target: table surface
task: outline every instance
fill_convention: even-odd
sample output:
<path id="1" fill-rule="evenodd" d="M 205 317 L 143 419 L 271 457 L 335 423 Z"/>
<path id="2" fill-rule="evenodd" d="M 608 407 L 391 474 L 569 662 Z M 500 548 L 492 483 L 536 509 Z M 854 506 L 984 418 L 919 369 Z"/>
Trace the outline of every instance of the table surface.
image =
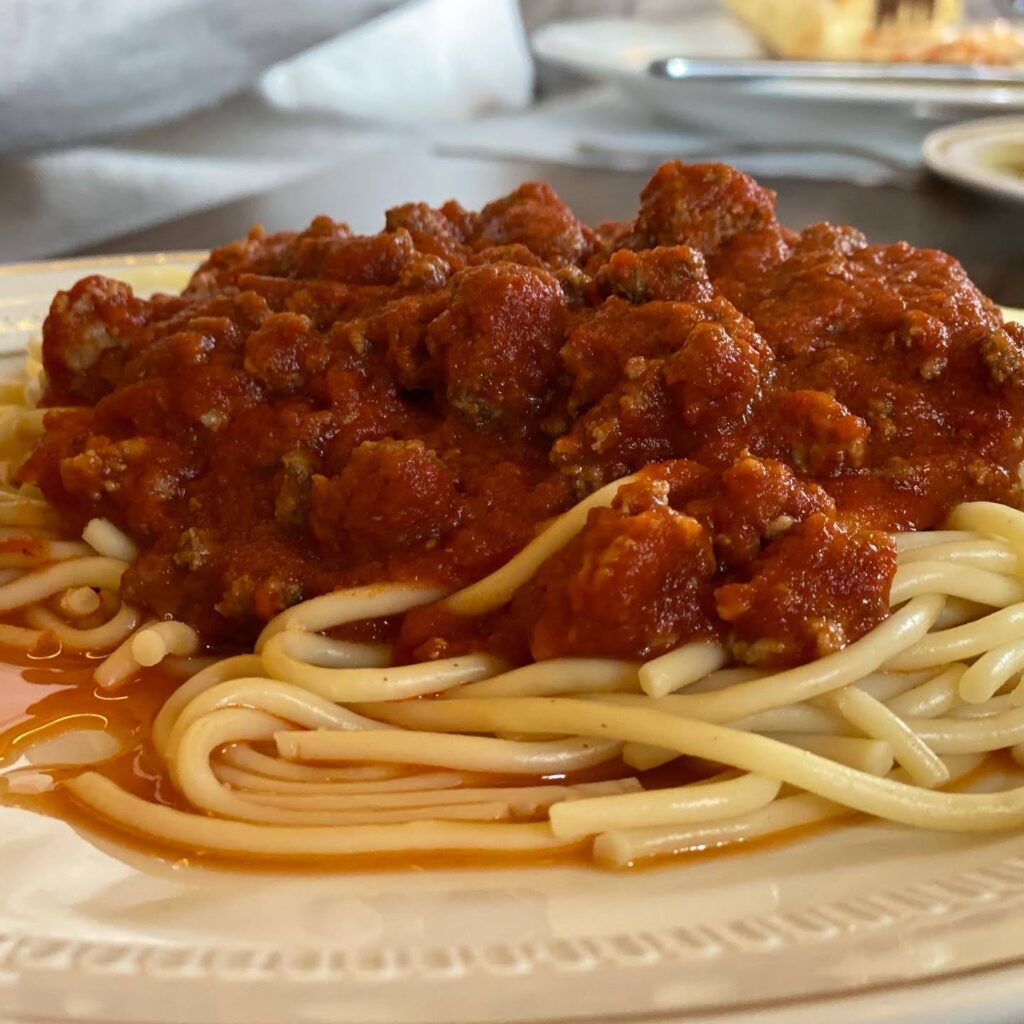
<path id="1" fill-rule="evenodd" d="M 526 179 L 548 180 L 583 220 L 627 219 L 635 212 L 638 193 L 649 173 L 512 160 L 466 159 L 402 147 L 362 156 L 309 179 L 118 237 L 89 248 L 92 253 L 144 252 L 177 249 L 204 249 L 242 235 L 256 222 L 271 230 L 301 227 L 320 212 L 349 222 L 356 231 L 379 231 L 386 207 L 414 199 L 435 203 L 454 197 L 471 209 L 507 192 Z M 856 225 L 875 242 L 906 240 L 916 245 L 940 248 L 958 257 L 981 288 L 1002 304 L 1024 306 L 1024 204 L 995 201 L 948 184 L 921 172 L 886 185 L 800 179 L 762 179 L 777 191 L 780 220 L 796 228 L 823 220 Z"/>

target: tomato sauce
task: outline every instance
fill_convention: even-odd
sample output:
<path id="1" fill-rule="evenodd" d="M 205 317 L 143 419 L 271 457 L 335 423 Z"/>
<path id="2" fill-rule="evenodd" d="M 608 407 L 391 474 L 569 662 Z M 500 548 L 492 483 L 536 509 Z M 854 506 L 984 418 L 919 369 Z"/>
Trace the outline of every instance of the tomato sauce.
<path id="1" fill-rule="evenodd" d="M 717 637 L 751 665 L 789 665 L 827 654 L 864 634 L 885 617 L 896 555 L 886 530 L 935 526 L 956 502 L 981 497 L 1019 505 L 1024 416 L 1024 330 L 1006 323 L 950 256 L 904 244 L 872 246 L 854 229 L 823 224 L 796 233 L 777 223 L 772 192 L 726 165 L 669 163 L 650 179 L 633 222 L 587 227 L 543 184 L 528 184 L 477 212 L 412 203 L 388 211 L 383 232 L 363 237 L 325 216 L 300 233 L 252 234 L 211 253 L 181 295 L 140 299 L 123 283 L 93 276 L 56 296 L 43 331 L 47 428 L 21 475 L 44 490 L 74 532 L 91 516 L 106 516 L 135 539 L 142 553 L 123 579 L 124 594 L 134 604 L 195 624 L 212 645 L 244 647 L 267 618 L 303 599 L 351 584 L 389 579 L 464 585 L 501 566 L 551 518 L 611 479 L 641 474 L 498 613 L 467 623 L 430 608 L 407 615 L 397 640 L 401 658 L 433 658 L 486 647 L 517 662 L 566 654 L 650 658 L 694 637 Z"/>

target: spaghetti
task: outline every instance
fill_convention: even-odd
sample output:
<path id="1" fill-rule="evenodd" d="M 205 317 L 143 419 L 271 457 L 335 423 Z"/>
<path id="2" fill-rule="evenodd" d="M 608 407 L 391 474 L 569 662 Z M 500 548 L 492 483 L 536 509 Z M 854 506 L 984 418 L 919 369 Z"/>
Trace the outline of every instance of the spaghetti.
<path id="1" fill-rule="evenodd" d="M 1024 513 L 1004 501 L 1016 494 L 1005 469 L 1020 453 L 1001 434 L 982 458 L 956 446 L 987 414 L 955 427 L 936 470 L 930 440 L 897 426 L 898 411 L 865 386 L 876 432 L 822 389 L 806 351 L 785 348 L 807 325 L 774 322 L 789 277 L 752 298 L 740 277 L 723 282 L 775 348 L 713 290 L 698 249 L 658 241 L 658 198 L 693 185 L 686 169 L 660 174 L 631 233 L 602 244 L 587 228 L 500 246 L 486 216 L 442 250 L 468 264 L 452 295 L 440 295 L 438 223 L 413 210 L 366 254 L 342 233 L 317 224 L 299 241 L 273 242 L 241 270 L 216 255 L 192 285 L 214 295 L 195 317 L 186 297 L 165 297 L 148 311 L 112 285 L 90 285 L 56 302 L 48 327 L 50 381 L 33 349 L 26 384 L 5 387 L 0 450 L 6 469 L 0 505 L 0 642 L 25 651 L 52 645 L 90 657 L 97 697 L 131 700 L 139 679 L 158 667 L 178 679 L 147 735 L 172 793 L 155 800 L 119 783 L 102 762 L 66 773 L 59 785 L 81 808 L 127 832 L 190 851 L 289 859 L 464 851 L 539 855 L 581 846 L 608 865 L 739 843 L 858 812 L 920 828 L 976 832 L 1024 826 L 1024 787 L 984 793 L 950 790 L 994 750 L 1024 758 Z M 920 401 L 947 401 L 934 379 L 951 359 L 982 395 L 1014 378 L 1017 338 L 965 284 L 957 294 L 970 343 L 950 352 L 945 322 L 914 307 L 872 341 L 893 365 L 917 367 Z M 275 429 L 334 429 L 370 414 L 353 394 L 398 382 L 417 398 L 374 397 L 373 416 L 393 416 L 398 436 L 342 445 L 342 472 L 318 475 L 299 448 L 259 466 L 251 494 L 240 492 L 237 536 L 209 452 L 243 458 L 244 425 L 230 437 L 232 415 L 272 415 Z M 480 337 L 501 323 L 505 341 L 551 314 L 552 338 L 565 334 L 565 301 L 586 264 L 588 285 L 573 314 L 583 325 L 558 357 L 578 374 L 559 414 L 554 382 L 523 379 L 543 340 L 505 366 L 515 387 L 491 387 L 506 350 L 496 344 L 468 370 L 454 311 L 465 289 Z M 794 246 L 751 182 L 702 170 L 700 188 L 734 190 L 736 203 L 700 237 L 709 260 L 742 207 L 750 246 Z M 188 462 L 149 407 L 168 400 L 161 359 L 204 368 L 207 389 L 181 436 L 212 446 Z M 387 344 L 407 345 L 416 316 L 433 317 L 425 348 L 393 349 L 380 365 L 349 364 L 372 347 L 369 321 L 337 331 L 341 307 L 356 300 L 406 315 Z M 262 308 L 284 288 L 293 303 L 327 303 L 343 355 L 328 367 L 309 346 L 311 316 Z M 342 275 L 350 256 L 362 278 L 340 289 L 316 276 L 293 288 L 303 259 Z M 209 641 L 233 624 L 255 638 L 248 652 L 213 658 Z M 648 352 L 645 333 L 660 316 L 691 345 Z M 604 378 L 598 364 L 620 328 L 639 348 Z M 318 365 L 332 421 L 305 405 L 302 376 Z M 491 318 L 496 287 L 518 290 L 524 324 Z M 807 252 L 860 253 L 858 240 L 810 231 Z M 222 302 L 261 325 L 242 341 Z M 764 426 L 737 398 L 749 370 L 749 402 L 764 401 Z M 674 430 L 703 435 L 703 462 L 679 457 L 693 439 Z M 676 763 L 682 783 L 652 786 L 658 767 Z M 261 380 L 263 411 L 239 381 L 241 372 Z M 389 252 L 403 269 L 382 285 L 375 277 Z M 243 394 L 235 408 L 205 406 L 207 394 Z M 443 354 L 445 399 L 421 397 L 439 379 Z M 527 507 L 504 512 L 498 483 Z M 516 450 L 497 470 L 486 464 L 504 444 Z M 78 540 L 62 525 L 88 509 Z M 147 430 L 110 439 L 133 416 Z M 450 463 L 464 470 L 461 492 L 445 477 Z M 195 616 L 168 613 L 183 592 Z M 789 463 L 749 452 L 784 447 Z M 607 333 L 586 317 L 620 317 Z M 281 277 L 254 272 L 279 258 Z M 534 274 L 525 251 L 549 268 Z"/>
<path id="2" fill-rule="evenodd" d="M 331 641 L 324 632 L 348 623 L 437 601 L 436 588 L 388 584 L 339 592 L 298 605 L 269 623 L 254 654 L 220 660 L 184 681 L 155 720 L 153 739 L 191 812 L 150 804 L 90 770 L 65 783 L 78 802 L 128 831 L 187 848 L 291 858 L 441 850 L 547 850 L 588 840 L 598 860 L 618 865 L 687 850 L 737 842 L 858 811 L 920 827 L 978 831 L 1024 825 L 1024 788 L 989 794 L 935 792 L 934 788 L 962 775 L 983 753 L 1024 744 L 1024 709 L 1014 706 L 1022 660 L 1017 625 L 1024 617 L 1021 576 L 1006 535 L 1024 527 L 1024 512 L 967 504 L 951 517 L 962 529 L 952 543 L 944 532 L 895 537 L 901 551 L 892 617 L 857 642 L 816 662 L 776 674 L 723 668 L 720 651 L 691 643 L 645 664 L 570 658 L 510 670 L 488 655 L 391 668 L 381 647 Z M 137 626 L 138 614 L 121 604 L 83 646 L 81 631 L 46 608 L 47 598 L 65 594 L 64 610 L 82 587 L 92 588 L 109 609 L 121 566 L 108 557 L 75 551 L 59 561 L 27 568 L 0 590 L 0 597 L 73 646 L 101 652 L 123 633 L 126 639 L 95 670 L 101 686 L 121 685 L 140 665 L 195 653 L 195 632 L 174 621 Z M 478 777 L 563 777 L 617 759 L 626 743 L 714 762 L 725 776 L 647 792 L 633 776 L 598 783 L 474 784 Z M 499 607 L 559 545 L 565 545 L 586 519 L 577 506 L 498 572 L 444 602 L 481 613 Z M 987 606 L 976 619 L 948 629 L 935 629 L 949 595 L 965 592 Z M 964 586 L 960 566 L 984 563 L 985 586 Z M 118 539 L 108 522 L 85 533 Z M 799 729 L 799 713 L 806 713 L 810 732 Z M 5 501 L 16 508 L 23 499 L 11 492 Z"/>

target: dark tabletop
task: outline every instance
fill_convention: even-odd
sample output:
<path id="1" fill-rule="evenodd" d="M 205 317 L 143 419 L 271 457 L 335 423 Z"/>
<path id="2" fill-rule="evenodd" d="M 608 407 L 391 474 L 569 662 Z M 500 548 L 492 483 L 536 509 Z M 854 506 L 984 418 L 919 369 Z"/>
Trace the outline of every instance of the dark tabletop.
<path id="1" fill-rule="evenodd" d="M 510 190 L 522 180 L 548 180 L 582 219 L 592 222 L 630 217 L 636 209 L 636 195 L 648 176 L 647 171 L 620 171 L 511 160 L 468 159 L 437 155 L 404 147 L 354 159 L 330 171 L 269 192 L 233 202 L 91 246 L 90 253 L 139 252 L 175 249 L 205 249 L 243 234 L 255 222 L 271 230 L 301 227 L 319 212 L 350 223 L 358 231 L 380 230 L 386 207 L 414 199 L 437 203 L 452 197 L 473 208 Z M 916 245 L 940 248 L 958 257 L 981 288 L 1002 304 L 1024 306 L 1024 205 L 991 200 L 947 184 L 923 172 L 907 174 L 891 184 L 871 186 L 847 182 L 779 178 L 762 180 L 777 191 L 780 219 L 794 228 L 822 220 L 856 225 L 875 241 L 907 240 Z"/>

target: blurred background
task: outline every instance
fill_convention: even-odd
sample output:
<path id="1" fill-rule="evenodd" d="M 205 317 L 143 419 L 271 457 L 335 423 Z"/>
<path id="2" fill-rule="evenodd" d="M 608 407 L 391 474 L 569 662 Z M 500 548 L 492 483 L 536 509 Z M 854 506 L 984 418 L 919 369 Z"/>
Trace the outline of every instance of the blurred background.
<path id="1" fill-rule="evenodd" d="M 71 254 L 210 247 L 262 221 L 270 229 L 300 226 L 320 211 L 348 221 L 358 230 L 379 230 L 385 206 L 413 199 L 481 204 L 527 178 L 547 178 L 584 219 L 628 218 L 645 177 L 663 159 L 725 160 L 749 171 L 779 190 L 781 216 L 797 227 L 821 219 L 856 223 L 879 240 L 904 239 L 951 250 L 998 301 L 1024 306 L 1024 0 L 287 0 L 2 0 L 0 12 L 0 263 Z"/>

